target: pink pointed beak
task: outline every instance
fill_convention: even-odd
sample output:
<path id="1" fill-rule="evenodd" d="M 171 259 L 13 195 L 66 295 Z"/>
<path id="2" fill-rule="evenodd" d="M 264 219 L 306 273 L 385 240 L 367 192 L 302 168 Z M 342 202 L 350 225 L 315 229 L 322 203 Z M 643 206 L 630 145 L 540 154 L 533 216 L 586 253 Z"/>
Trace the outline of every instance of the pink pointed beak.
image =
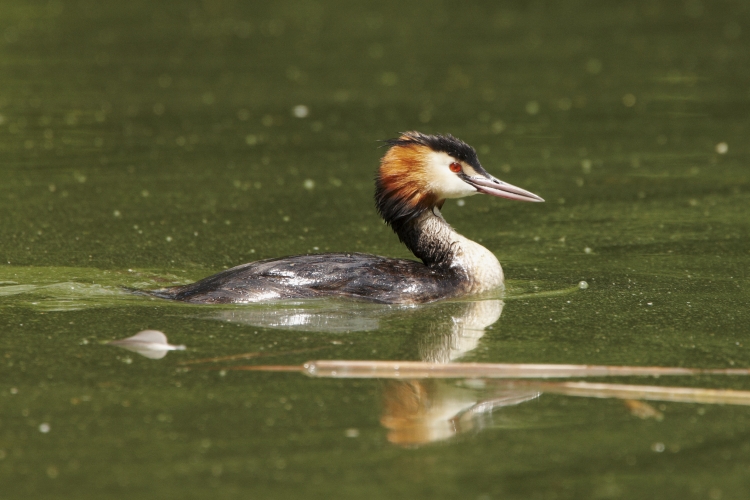
<path id="1" fill-rule="evenodd" d="M 520 201 L 535 202 L 544 202 L 545 200 L 537 195 L 491 176 L 489 178 L 483 177 L 466 176 L 464 180 L 471 185 L 476 188 L 479 193 Z"/>

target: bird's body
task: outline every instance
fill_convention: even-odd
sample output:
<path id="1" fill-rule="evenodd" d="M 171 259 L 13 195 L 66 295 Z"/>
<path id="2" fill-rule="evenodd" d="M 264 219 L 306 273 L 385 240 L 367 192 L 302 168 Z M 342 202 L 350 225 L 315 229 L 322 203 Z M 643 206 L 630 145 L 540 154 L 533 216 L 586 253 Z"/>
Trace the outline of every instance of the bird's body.
<path id="1" fill-rule="evenodd" d="M 384 303 L 415 304 L 490 291 L 503 286 L 503 271 L 496 257 L 489 250 L 457 233 L 442 217 L 440 209 L 446 198 L 457 198 L 482 193 L 525 201 L 544 201 L 538 196 L 498 180 L 487 173 L 479 163 L 473 148 L 451 136 L 434 136 L 411 132 L 389 142 L 391 147 L 382 159 L 376 182 L 376 204 L 381 215 L 406 245 L 422 262 L 357 253 L 329 253 L 292 256 L 243 264 L 191 284 L 150 291 L 156 297 L 195 303 L 252 303 L 261 301 L 326 297 L 345 297 Z"/>
<path id="2" fill-rule="evenodd" d="M 304 299 L 332 296 L 360 299 L 383 303 L 421 303 L 451 296 L 459 289 L 462 279 L 452 270 L 435 270 L 413 260 L 394 259 L 359 253 L 323 253 L 264 260 L 238 266 L 184 287 L 176 287 L 153 293 L 157 296 L 196 303 L 249 303 L 273 300 Z"/>
<path id="3" fill-rule="evenodd" d="M 417 224 L 421 229 L 420 234 L 433 236 L 435 249 L 443 245 L 442 253 L 451 256 L 450 260 L 430 265 L 411 260 L 390 258 L 360 253 L 331 253 L 300 255 L 259 261 L 237 266 L 189 285 L 151 292 L 156 296 L 196 303 L 247 303 L 271 300 L 298 299 L 337 296 L 367 300 L 384 303 L 425 303 L 440 299 L 487 291 L 502 286 L 503 276 L 500 264 L 490 251 L 453 231 L 436 208 L 423 214 Z M 476 269 L 480 272 L 474 277 L 469 269 Z"/>

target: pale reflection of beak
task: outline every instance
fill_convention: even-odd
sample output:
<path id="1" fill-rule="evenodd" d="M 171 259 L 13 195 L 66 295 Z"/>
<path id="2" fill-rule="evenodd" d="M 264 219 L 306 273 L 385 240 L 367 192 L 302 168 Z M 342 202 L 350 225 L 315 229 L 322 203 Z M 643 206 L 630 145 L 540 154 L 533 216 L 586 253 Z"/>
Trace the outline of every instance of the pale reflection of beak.
<path id="1" fill-rule="evenodd" d="M 144 330 L 128 338 L 110 341 L 106 344 L 112 345 L 134 352 L 151 359 L 160 359 L 166 356 L 167 352 L 173 350 L 184 350 L 187 348 L 183 345 L 172 345 L 168 343 L 166 335 L 160 331 L 152 330 Z"/>

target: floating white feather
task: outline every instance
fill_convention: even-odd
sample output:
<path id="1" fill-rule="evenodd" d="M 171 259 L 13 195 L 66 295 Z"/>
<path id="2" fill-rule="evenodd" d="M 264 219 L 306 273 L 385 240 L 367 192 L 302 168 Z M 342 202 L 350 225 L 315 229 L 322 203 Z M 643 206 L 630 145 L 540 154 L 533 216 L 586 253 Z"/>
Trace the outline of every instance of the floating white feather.
<path id="1" fill-rule="evenodd" d="M 163 332 L 155 330 L 144 330 L 128 338 L 111 341 L 107 344 L 112 345 L 134 352 L 151 359 L 160 359 L 166 356 L 168 351 L 177 350 L 185 350 L 187 346 L 181 345 L 170 345 L 166 336 Z"/>

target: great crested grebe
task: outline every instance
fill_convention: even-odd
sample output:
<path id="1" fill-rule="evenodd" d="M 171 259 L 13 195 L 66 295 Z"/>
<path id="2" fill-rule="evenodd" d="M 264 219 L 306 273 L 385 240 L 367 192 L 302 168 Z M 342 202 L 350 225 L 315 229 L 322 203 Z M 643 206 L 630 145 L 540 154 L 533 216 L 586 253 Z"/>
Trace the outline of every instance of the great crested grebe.
<path id="1" fill-rule="evenodd" d="M 390 147 L 381 160 L 376 178 L 375 203 L 381 216 L 420 262 L 358 253 L 329 253 L 300 255 L 264 260 L 240 265 L 191 284 L 150 291 L 153 296 L 192 303 L 250 303 L 274 300 L 332 297 L 345 297 L 384 303 L 414 304 L 485 292 L 502 287 L 504 278 L 500 263 L 489 250 L 457 233 L 442 217 L 440 210 L 446 199 L 466 197 L 479 193 L 521 201 L 542 202 L 541 197 L 497 179 L 485 171 L 472 147 L 451 135 L 428 135 L 417 132 L 405 132 L 399 138 L 386 141 Z"/>

